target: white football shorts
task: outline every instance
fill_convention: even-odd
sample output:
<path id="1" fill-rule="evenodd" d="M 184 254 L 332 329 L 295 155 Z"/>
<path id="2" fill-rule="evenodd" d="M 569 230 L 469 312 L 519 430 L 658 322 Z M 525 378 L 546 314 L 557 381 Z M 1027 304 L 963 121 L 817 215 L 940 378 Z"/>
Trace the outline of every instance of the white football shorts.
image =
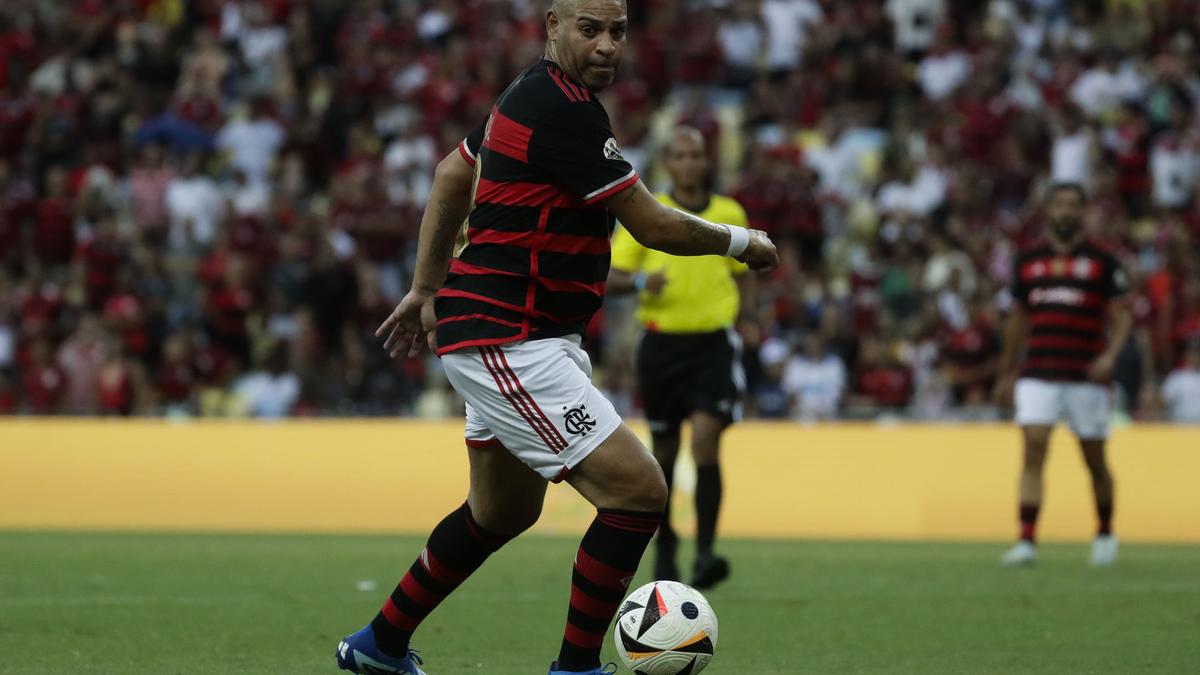
<path id="1" fill-rule="evenodd" d="M 1014 396 L 1016 423 L 1020 426 L 1052 426 L 1065 419 L 1076 436 L 1082 440 L 1100 440 L 1108 438 L 1111 413 L 1111 392 L 1109 388 L 1091 382 L 1057 382 L 1032 378 L 1020 378 L 1015 385 Z"/>
<path id="2" fill-rule="evenodd" d="M 578 335 L 559 337 L 464 349 L 443 355 L 442 362 L 449 381 L 466 402 L 465 438 L 468 446 L 478 448 L 502 445 L 545 479 L 557 482 L 612 434 L 622 422 L 611 403 L 591 382 L 592 366 Z"/>

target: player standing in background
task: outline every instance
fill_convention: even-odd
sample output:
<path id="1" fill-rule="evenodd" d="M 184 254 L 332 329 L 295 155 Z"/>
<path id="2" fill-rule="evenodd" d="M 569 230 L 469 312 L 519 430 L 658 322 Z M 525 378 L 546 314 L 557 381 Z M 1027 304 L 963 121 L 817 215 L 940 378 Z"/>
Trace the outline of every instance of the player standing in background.
<path id="1" fill-rule="evenodd" d="M 653 452 L 663 470 L 670 493 L 683 421 L 691 422 L 691 447 L 697 470 L 695 505 L 697 520 L 697 555 L 690 584 L 701 589 L 709 588 L 729 576 L 729 561 L 713 553 L 723 489 L 719 460 L 720 439 L 725 428 L 740 419 L 745 380 L 741 364 L 741 339 L 733 327 L 741 310 L 747 318 L 753 318 L 754 278 L 744 264 L 732 259 L 713 256 L 691 257 L 674 256 L 644 247 L 623 228 L 614 233 L 609 294 L 640 293 L 639 319 L 646 330 L 637 355 L 637 374 L 652 438 Z M 675 130 L 664 150 L 664 165 L 671 179 L 671 189 L 656 198 L 669 207 L 684 210 L 710 221 L 746 227 L 746 213 L 734 199 L 711 193 L 706 186 L 709 166 L 703 137 L 695 128 L 681 127 Z M 669 495 L 668 508 L 657 537 L 656 580 L 679 580 L 676 556 L 678 537 L 670 525 Z"/>
<path id="2" fill-rule="evenodd" d="M 1024 461 L 1019 490 L 1020 540 L 1001 558 L 1004 565 L 1031 564 L 1036 561 L 1035 532 L 1043 495 L 1043 470 L 1053 426 L 1064 417 L 1079 440 L 1092 481 L 1099 524 L 1089 557 L 1092 565 L 1111 565 L 1117 558 L 1117 539 L 1112 530 L 1114 483 L 1104 455 L 1111 411 L 1111 379 L 1116 358 L 1130 334 L 1132 319 L 1125 297 L 1128 281 L 1118 261 L 1108 252 L 1087 240 L 1082 222 L 1086 201 L 1084 189 L 1074 184 L 1052 185 L 1048 197 L 1046 242 L 1019 255 L 1014 266 L 1012 285 L 1013 306 L 1007 323 L 996 393 L 1001 402 L 1014 398 L 1016 420 L 1024 435 Z M 1028 345 L 1018 379 L 1016 366 L 1028 333 Z"/>
<path id="3" fill-rule="evenodd" d="M 565 632 L 551 675 L 601 672 L 599 653 L 610 623 L 666 508 L 667 487 L 658 464 L 590 380 L 591 365 L 580 345 L 583 331 L 604 298 L 614 216 L 644 245 L 680 255 L 727 255 L 762 270 L 779 264 L 775 249 L 764 233 L 709 222 L 656 202 L 618 150 L 606 112 L 594 95 L 611 84 L 623 54 L 628 20 L 622 0 L 555 0 L 546 15 L 547 42 L 544 57 L 521 74 L 501 95 L 486 122 L 439 164 L 420 232 L 412 289 L 378 330 L 391 354 L 415 356 L 426 343 L 440 356 L 449 381 L 467 403 L 466 441 L 471 472 L 467 501 L 437 525 L 427 543 L 373 621 L 337 645 L 337 665 L 353 672 L 422 674 L 408 641 L 423 619 L 494 552 L 538 520 L 548 481 L 566 481 L 597 508 L 597 514 L 576 553 Z M 467 244 L 452 261 L 456 238 L 468 213 Z"/>

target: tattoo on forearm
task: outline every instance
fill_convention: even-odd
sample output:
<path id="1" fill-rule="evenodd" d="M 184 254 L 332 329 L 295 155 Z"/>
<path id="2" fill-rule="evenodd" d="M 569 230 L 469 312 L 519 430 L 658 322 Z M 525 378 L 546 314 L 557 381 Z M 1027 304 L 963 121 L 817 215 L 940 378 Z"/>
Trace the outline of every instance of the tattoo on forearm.
<path id="1" fill-rule="evenodd" d="M 451 202 L 445 199 L 439 199 L 437 205 L 437 219 L 426 254 L 426 259 L 432 269 L 445 271 L 452 253 L 461 227 L 462 219 L 455 214 Z M 424 284 L 420 284 L 418 278 L 417 283 L 420 290 L 431 292 L 437 291 L 437 287 L 428 287 Z"/>
<path id="2" fill-rule="evenodd" d="M 723 245 L 728 245 L 729 232 L 686 214 L 680 214 L 681 223 L 685 225 L 690 239 L 694 242 L 708 246 L 719 247 Z"/>
<path id="3" fill-rule="evenodd" d="M 434 232 L 434 237 L 431 243 L 430 258 L 439 269 L 445 266 L 453 252 L 453 247 L 461 226 L 461 218 L 456 218 L 448 201 L 442 198 L 438 203 L 437 225 Z"/>

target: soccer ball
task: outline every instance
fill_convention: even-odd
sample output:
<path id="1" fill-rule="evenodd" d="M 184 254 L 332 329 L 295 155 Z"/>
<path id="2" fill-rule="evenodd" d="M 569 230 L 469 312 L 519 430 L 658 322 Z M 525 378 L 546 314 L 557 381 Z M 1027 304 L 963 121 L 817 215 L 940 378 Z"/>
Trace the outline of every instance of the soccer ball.
<path id="1" fill-rule="evenodd" d="M 638 675 L 693 675 L 703 670 L 713 657 L 718 631 L 717 617 L 701 593 L 681 582 L 659 581 L 642 586 L 627 597 L 620 609 L 615 623 L 614 636 L 617 651 L 625 666 Z"/>

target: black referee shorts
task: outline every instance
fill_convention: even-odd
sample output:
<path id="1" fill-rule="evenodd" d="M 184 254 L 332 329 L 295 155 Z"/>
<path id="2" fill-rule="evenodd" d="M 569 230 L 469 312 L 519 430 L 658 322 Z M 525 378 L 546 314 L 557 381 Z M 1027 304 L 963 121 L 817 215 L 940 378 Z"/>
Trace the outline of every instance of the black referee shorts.
<path id="1" fill-rule="evenodd" d="M 653 433 L 677 432 L 681 422 L 696 412 L 708 412 L 724 420 L 726 424 L 741 420 L 741 401 L 745 386 L 745 378 L 741 363 L 741 338 L 732 328 L 708 333 L 674 334 L 646 331 L 638 351 L 636 367 L 646 416 Z"/>

